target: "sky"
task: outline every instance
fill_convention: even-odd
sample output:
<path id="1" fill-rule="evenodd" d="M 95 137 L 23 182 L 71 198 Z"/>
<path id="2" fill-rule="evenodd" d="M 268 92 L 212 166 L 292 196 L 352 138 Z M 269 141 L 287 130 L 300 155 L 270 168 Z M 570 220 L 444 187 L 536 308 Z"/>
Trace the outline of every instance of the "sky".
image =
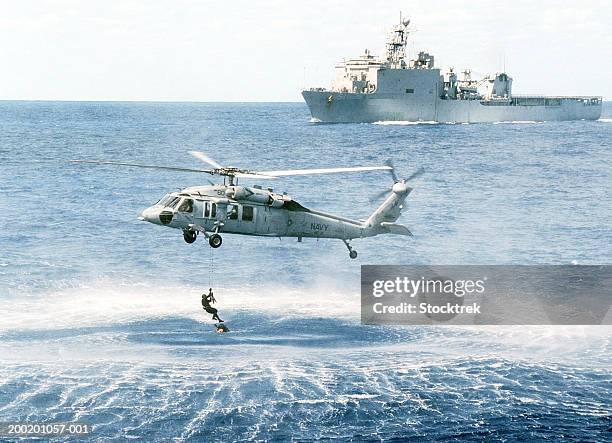
<path id="1" fill-rule="evenodd" d="M 476 75 L 505 70 L 514 78 L 514 93 L 557 95 L 600 95 L 612 101 L 612 9 L 608 0 L 565 1 L 561 0 L 463 1 L 451 0 L 405 1 L 387 0 L 227 1 L 185 0 L 160 1 L 152 0 L 55 0 L 0 0 L 0 99 L 9 100 L 278 101 L 301 101 L 300 91 L 306 86 L 330 86 L 335 64 L 343 58 L 360 55 L 366 47 L 379 56 L 383 51 L 387 32 L 399 19 L 399 12 L 410 18 L 415 31 L 410 42 L 410 52 L 424 50 L 434 55 L 437 67 L 458 69 L 471 68 Z"/>

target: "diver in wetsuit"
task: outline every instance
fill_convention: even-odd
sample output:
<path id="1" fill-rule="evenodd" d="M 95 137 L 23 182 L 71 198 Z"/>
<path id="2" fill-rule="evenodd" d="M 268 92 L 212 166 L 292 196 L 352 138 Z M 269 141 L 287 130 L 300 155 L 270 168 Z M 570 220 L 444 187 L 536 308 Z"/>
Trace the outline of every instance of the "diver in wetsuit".
<path id="1" fill-rule="evenodd" d="M 209 313 L 213 314 L 212 319 L 221 322 L 225 320 L 220 319 L 218 315 L 218 310 L 210 305 L 216 303 L 216 299 L 214 297 L 213 293 L 212 288 L 209 288 L 209 294 L 202 294 L 202 305 L 204 310 Z"/>
<path id="2" fill-rule="evenodd" d="M 223 323 L 220 323 L 216 325 L 216 332 L 219 333 L 224 333 L 229 332 L 229 328 Z"/>

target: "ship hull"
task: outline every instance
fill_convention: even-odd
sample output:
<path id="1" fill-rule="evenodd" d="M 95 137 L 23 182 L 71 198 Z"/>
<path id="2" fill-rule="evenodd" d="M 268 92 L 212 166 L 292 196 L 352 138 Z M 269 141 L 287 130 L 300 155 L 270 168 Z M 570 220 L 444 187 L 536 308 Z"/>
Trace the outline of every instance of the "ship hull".
<path id="1" fill-rule="evenodd" d="M 318 91 L 303 91 L 302 94 L 310 110 L 313 120 L 321 122 L 338 123 L 392 121 L 456 123 L 469 123 L 519 121 L 549 121 L 596 120 L 600 118 L 602 108 L 601 101 L 595 104 L 580 101 L 573 98 L 555 98 L 555 104 L 550 106 L 534 104 L 523 105 L 489 102 L 477 100 L 446 100 L 429 96 L 421 97 L 407 97 L 395 94 L 365 93 L 344 93 L 316 90 Z"/>

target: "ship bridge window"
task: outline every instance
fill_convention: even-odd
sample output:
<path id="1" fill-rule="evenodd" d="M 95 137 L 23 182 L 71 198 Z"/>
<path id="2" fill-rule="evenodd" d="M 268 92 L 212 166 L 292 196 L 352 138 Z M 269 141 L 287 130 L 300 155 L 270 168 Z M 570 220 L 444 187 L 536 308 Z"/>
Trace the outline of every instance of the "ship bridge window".
<path id="1" fill-rule="evenodd" d="M 408 88 L 404 91 L 407 93 L 414 93 L 414 89 L 412 88 Z"/>

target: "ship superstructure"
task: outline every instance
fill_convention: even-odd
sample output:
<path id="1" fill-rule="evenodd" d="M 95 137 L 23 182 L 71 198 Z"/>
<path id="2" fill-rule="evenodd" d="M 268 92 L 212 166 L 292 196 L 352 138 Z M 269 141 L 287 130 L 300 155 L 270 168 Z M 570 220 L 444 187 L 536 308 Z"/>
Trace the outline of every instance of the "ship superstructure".
<path id="1" fill-rule="evenodd" d="M 473 78 L 471 71 L 466 69 L 458 75 L 452 68 L 443 73 L 435 67 L 434 56 L 426 52 L 419 52 L 414 59 L 406 61 L 406 48 L 410 31 L 410 20 L 401 21 L 393 27 L 387 40 L 385 59 L 376 58 L 367 48 L 361 56 L 344 60 L 335 66 L 336 75 L 331 88 L 311 88 L 302 92 L 314 120 L 324 122 L 430 121 L 446 123 L 520 121 L 595 120 L 601 116 L 602 98 L 595 96 L 529 96 L 512 94 L 512 78 L 504 71 L 478 79 Z"/>

